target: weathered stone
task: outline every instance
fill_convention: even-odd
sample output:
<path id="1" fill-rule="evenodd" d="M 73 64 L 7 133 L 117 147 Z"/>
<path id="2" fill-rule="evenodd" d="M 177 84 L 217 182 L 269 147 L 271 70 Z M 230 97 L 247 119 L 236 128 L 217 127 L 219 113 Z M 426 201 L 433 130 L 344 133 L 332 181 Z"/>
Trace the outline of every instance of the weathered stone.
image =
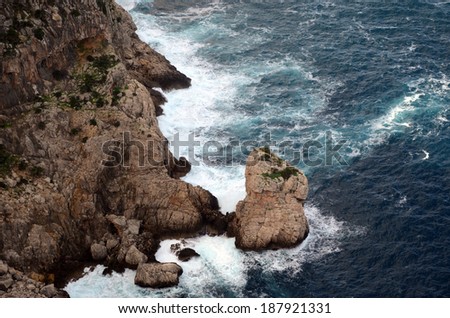
<path id="1" fill-rule="evenodd" d="M 47 14 L 46 24 L 39 19 L 28 19 L 33 27 L 18 30 L 23 41 L 17 45 L 12 56 L 3 56 L 4 50 L 0 49 L 0 114 L 2 122 L 15 123 L 0 135 L 0 145 L 28 165 L 28 169 L 14 172 L 17 177 L 28 181 L 19 199 L 15 191 L 0 191 L 0 221 L 0 255 L 16 269 L 46 273 L 61 265 L 66 260 L 83 260 L 94 242 L 101 242 L 107 232 L 121 240 L 116 256 L 124 260 L 129 246 L 134 244 L 145 252 L 154 248 L 153 244 L 145 244 L 136 237 L 128 241 L 123 238 L 124 233 L 139 237 L 145 231 L 156 237 L 184 234 L 194 235 L 207 232 L 219 233 L 224 231 L 224 218 L 219 211 L 217 199 L 204 189 L 190 185 L 176 178 L 188 171 L 188 163 L 182 160 L 177 161 L 169 151 L 165 138 L 158 127 L 156 103 L 164 103 L 164 96 L 156 94 L 154 88 L 170 89 L 190 86 L 190 79 L 181 73 L 162 56 L 138 38 L 131 16 L 112 0 L 101 1 L 107 7 L 106 14 L 94 0 L 81 1 L 66 0 L 63 7 L 71 9 L 64 14 L 47 1 L 40 3 L 38 8 Z M 91 70 L 95 59 L 106 61 L 104 82 L 84 89 L 79 80 Z M 14 3 L 10 1 L 0 8 L 0 15 L 5 20 L 2 25 L 12 25 L 15 15 Z M 44 40 L 36 40 L 29 31 L 38 27 L 44 30 Z M 141 150 L 137 144 L 148 145 L 149 141 L 153 145 L 151 154 Z M 34 16 L 34 10 L 25 6 L 23 16 Z M 70 10 L 80 11 L 81 16 L 70 15 Z M 101 100 L 88 90 L 93 90 L 102 96 Z M 111 94 L 112 88 L 121 88 L 119 92 Z M 122 149 L 127 155 L 119 159 Z M 70 103 L 73 107 L 58 107 Z M 101 259 L 105 253 L 101 247 Z"/>
<path id="2" fill-rule="evenodd" d="M 179 276 L 183 273 L 182 268 L 178 265 L 174 263 L 149 263 L 147 264 L 140 264 L 137 269 L 135 279 L 135 284 L 144 287 L 160 288 L 169 287 L 177 285 L 179 281 Z"/>
<path id="3" fill-rule="evenodd" d="M 107 247 L 101 244 L 94 243 L 96 244 L 92 244 L 90 249 L 91 251 L 92 258 L 96 261 L 101 261 L 107 258 Z"/>
<path id="4" fill-rule="evenodd" d="M 256 250 L 288 247 L 292 247 L 303 241 L 308 234 L 309 230 L 303 207 L 308 191 L 307 179 L 302 172 L 279 158 L 267 149 L 257 149 L 250 154 L 246 168 L 246 187 L 247 197 L 237 205 L 235 218 L 229 230 L 236 235 L 236 246 L 245 250 Z"/>
<path id="5" fill-rule="evenodd" d="M 0 276 L 6 275 L 8 272 L 8 266 L 2 262 L 0 260 Z"/>
<path id="6" fill-rule="evenodd" d="M 130 265 L 132 266 L 136 266 L 142 263 L 143 263 L 147 262 L 148 258 L 148 257 L 137 249 L 135 245 L 132 245 L 128 250 L 128 251 L 125 257 L 125 262 Z"/>
<path id="7" fill-rule="evenodd" d="M 138 235 L 140 230 L 141 222 L 140 220 L 132 219 L 131 219 L 127 221 L 127 228 L 130 234 Z"/>
<path id="8" fill-rule="evenodd" d="M 5 291 L 6 291 L 13 285 L 14 281 L 10 278 L 0 278 L 0 290 Z"/>
<path id="9" fill-rule="evenodd" d="M 113 249 L 119 245 L 119 241 L 115 239 L 110 239 L 108 240 L 107 240 L 106 244 L 106 248 L 109 250 Z"/>
<path id="10" fill-rule="evenodd" d="M 55 297 L 58 293 L 58 289 L 52 284 L 48 285 L 47 285 L 42 288 L 41 287 L 40 293 L 49 298 L 51 298 Z"/>

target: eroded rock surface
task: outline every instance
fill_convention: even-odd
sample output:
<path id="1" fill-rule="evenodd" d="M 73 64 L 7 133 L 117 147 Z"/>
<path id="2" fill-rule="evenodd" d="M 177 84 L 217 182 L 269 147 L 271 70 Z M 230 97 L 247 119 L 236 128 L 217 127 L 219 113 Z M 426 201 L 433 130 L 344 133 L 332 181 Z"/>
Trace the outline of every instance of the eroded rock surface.
<path id="1" fill-rule="evenodd" d="M 288 247 L 293 247 L 305 239 L 309 231 L 308 223 L 303 208 L 308 192 L 308 183 L 304 173 L 282 160 L 266 148 L 261 148 L 253 151 L 249 156 L 246 168 L 246 187 L 247 197 L 237 205 L 235 218 L 230 230 L 236 237 L 236 246 L 245 250 L 257 250 Z"/>
<path id="2" fill-rule="evenodd" d="M 26 273 L 36 272 L 43 276 L 58 272 L 60 266 L 73 261 L 103 261 L 109 265 L 126 264 L 127 256 L 137 266 L 135 259 L 128 254 L 132 246 L 147 257 L 155 251 L 160 237 L 192 236 L 210 231 L 222 234 L 226 229 L 226 222 L 220 213 L 217 199 L 206 190 L 188 184 L 178 179 L 189 171 L 191 165 L 184 159 L 176 160 L 169 151 L 167 141 L 160 131 L 156 117 L 164 96 L 153 88 L 171 89 L 189 87 L 190 80 L 161 55 L 139 40 L 129 14 L 111 0 L 83 0 L 43 1 L 20 0 L 5 2 L 0 9 L 0 163 L 0 259 Z"/>
<path id="3" fill-rule="evenodd" d="M 182 268 L 178 265 L 174 263 L 148 263 L 146 264 L 141 264 L 138 266 L 135 278 L 135 284 L 136 284 L 142 287 L 161 288 L 174 286 L 178 285 L 179 277 L 182 273 Z"/>

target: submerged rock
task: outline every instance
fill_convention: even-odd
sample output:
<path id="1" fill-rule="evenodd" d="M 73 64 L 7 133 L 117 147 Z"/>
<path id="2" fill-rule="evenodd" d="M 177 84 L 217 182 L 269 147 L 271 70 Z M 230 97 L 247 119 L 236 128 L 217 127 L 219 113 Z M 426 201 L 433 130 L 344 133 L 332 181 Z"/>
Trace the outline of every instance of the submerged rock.
<path id="1" fill-rule="evenodd" d="M 135 284 L 142 287 L 161 288 L 175 286 L 179 283 L 179 276 L 183 273 L 182 268 L 178 265 L 174 263 L 148 263 L 146 264 L 140 264 L 137 269 L 135 279 Z"/>
<path id="2" fill-rule="evenodd" d="M 246 250 L 256 250 L 292 247 L 300 243 L 307 237 L 309 230 L 308 223 L 303 208 L 308 192 L 308 182 L 303 172 L 285 162 L 265 148 L 253 150 L 249 156 L 246 168 L 246 188 L 247 194 L 246 198 L 238 203 L 235 217 L 229 230 L 236 236 L 236 247 Z"/>
<path id="3" fill-rule="evenodd" d="M 199 257 L 200 256 L 194 249 L 190 248 L 184 248 L 177 252 L 176 254 L 179 260 L 183 261 L 181 262 L 186 262 L 190 260 L 195 257 Z"/>

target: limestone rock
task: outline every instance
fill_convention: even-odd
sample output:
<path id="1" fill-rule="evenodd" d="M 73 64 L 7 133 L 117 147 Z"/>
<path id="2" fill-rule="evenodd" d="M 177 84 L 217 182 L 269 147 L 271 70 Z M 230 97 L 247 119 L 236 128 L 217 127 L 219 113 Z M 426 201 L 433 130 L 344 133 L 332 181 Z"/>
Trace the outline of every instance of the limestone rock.
<path id="1" fill-rule="evenodd" d="M 149 263 L 147 264 L 140 264 L 137 269 L 135 279 L 135 284 L 144 287 L 160 288 L 169 287 L 177 285 L 179 281 L 179 277 L 182 273 L 182 268 L 178 265 L 174 263 Z"/>
<path id="2" fill-rule="evenodd" d="M 147 262 L 148 258 L 148 257 L 137 249 L 135 245 L 132 245 L 128 250 L 128 251 L 125 257 L 125 261 L 128 265 L 135 266 L 139 265 L 139 264 Z"/>
<path id="3" fill-rule="evenodd" d="M 92 244 L 90 249 L 93 260 L 97 261 L 101 261 L 105 259 L 107 256 L 107 247 L 101 244 L 94 243 L 96 244 Z"/>
<path id="4" fill-rule="evenodd" d="M 265 148 L 255 150 L 249 155 L 246 168 L 246 188 L 247 194 L 246 198 L 238 203 L 235 217 L 231 231 L 236 235 L 236 246 L 245 250 L 258 250 L 288 247 L 292 247 L 302 242 L 308 234 L 309 230 L 308 223 L 303 208 L 308 192 L 308 184 L 307 179 L 301 171 L 282 160 Z"/>

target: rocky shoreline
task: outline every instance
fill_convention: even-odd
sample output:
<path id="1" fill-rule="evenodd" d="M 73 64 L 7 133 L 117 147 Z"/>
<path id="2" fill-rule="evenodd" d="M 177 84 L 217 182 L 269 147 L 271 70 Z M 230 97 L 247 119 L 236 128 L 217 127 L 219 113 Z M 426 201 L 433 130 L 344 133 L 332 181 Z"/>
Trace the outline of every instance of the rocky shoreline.
<path id="1" fill-rule="evenodd" d="M 307 193 L 307 179 L 298 170 L 285 177 L 286 164 L 274 155 L 260 156 L 273 171 L 258 170 L 260 182 L 269 180 L 268 188 L 251 189 L 258 184 L 247 186 L 248 198 L 238 205 L 236 214 L 222 215 L 216 197 L 204 189 L 190 185 L 179 179 L 190 171 L 190 165 L 184 158 L 174 159 L 158 126 L 157 116 L 161 115 L 165 98 L 156 88 L 165 90 L 188 88 L 191 80 L 180 72 L 161 55 L 139 40 L 135 26 L 129 14 L 112 0 L 83 0 L 44 1 L 21 0 L 7 2 L 0 10 L 0 52 L 1 56 L 0 109 L 0 265 L 7 269 L 0 276 L 1 297 L 54 297 L 67 296 L 52 285 L 56 281 L 58 286 L 73 274 L 67 268 L 92 263 L 105 264 L 110 270 L 137 269 L 136 283 L 141 286 L 166 287 L 177 283 L 182 271 L 173 264 L 164 265 L 155 262 L 154 255 L 161 239 L 226 234 L 237 237 L 237 247 L 245 249 L 257 249 L 288 247 L 300 243 L 308 233 L 302 207 Z M 256 193 L 274 200 L 275 214 L 253 209 Z M 246 243 L 251 236 L 257 238 L 258 244 Z M 275 220 L 274 230 L 263 231 Z M 288 216 L 291 209 L 296 210 L 294 218 Z M 271 168 L 275 161 L 280 168 Z"/>

